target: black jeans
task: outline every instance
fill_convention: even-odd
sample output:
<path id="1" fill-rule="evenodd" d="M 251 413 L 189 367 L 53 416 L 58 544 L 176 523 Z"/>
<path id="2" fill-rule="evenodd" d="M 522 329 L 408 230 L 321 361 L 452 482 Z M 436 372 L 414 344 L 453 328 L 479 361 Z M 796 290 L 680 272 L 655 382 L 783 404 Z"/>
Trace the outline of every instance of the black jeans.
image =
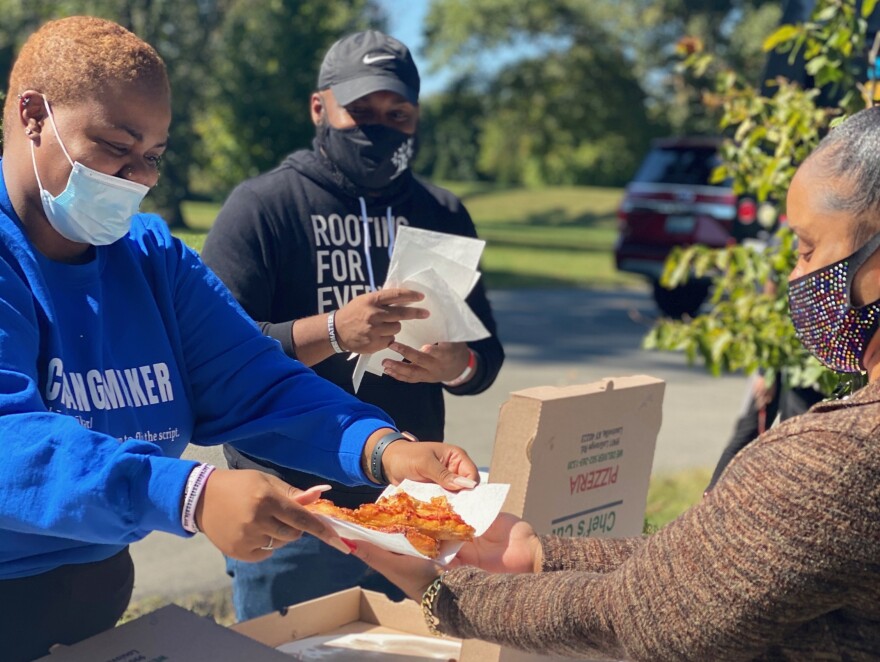
<path id="1" fill-rule="evenodd" d="M 71 645 L 108 629 L 113 628 L 128 606 L 134 583 L 134 567 L 127 546 L 123 551 L 103 561 L 62 566 L 51 571 L 35 576 L 0 581 L 0 660 L 7 662 L 27 662 L 48 654 L 50 647 L 57 643 Z"/>

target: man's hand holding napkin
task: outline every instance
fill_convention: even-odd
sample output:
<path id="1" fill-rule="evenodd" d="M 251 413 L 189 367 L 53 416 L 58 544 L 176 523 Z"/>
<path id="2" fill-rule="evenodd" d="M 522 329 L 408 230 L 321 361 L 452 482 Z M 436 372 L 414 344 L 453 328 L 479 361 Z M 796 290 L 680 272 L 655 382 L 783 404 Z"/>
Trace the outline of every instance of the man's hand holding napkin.
<path id="1" fill-rule="evenodd" d="M 478 239 L 423 230 L 404 226 L 399 229 L 384 288 L 395 287 L 415 290 L 425 295 L 418 307 L 428 311 L 429 317 L 401 321 L 401 329 L 391 347 L 375 353 L 359 355 L 353 378 L 355 392 L 359 387 L 364 373 L 368 371 L 377 375 L 387 374 L 405 381 L 449 381 L 443 377 L 456 377 L 443 374 L 440 364 L 451 358 L 450 353 L 467 351 L 465 347 L 454 344 L 483 339 L 491 335 L 465 301 L 480 276 L 478 266 L 485 242 Z M 412 362 L 414 368 L 397 363 L 405 359 Z"/>

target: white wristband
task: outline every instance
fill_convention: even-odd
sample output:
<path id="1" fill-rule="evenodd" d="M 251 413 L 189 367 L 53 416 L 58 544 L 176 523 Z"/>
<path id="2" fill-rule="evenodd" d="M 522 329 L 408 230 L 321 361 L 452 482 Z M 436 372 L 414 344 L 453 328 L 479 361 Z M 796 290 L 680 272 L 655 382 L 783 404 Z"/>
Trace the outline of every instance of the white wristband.
<path id="1" fill-rule="evenodd" d="M 476 367 L 476 354 L 473 350 L 469 349 L 469 356 L 467 365 L 459 376 L 452 380 L 447 382 L 443 382 L 444 385 L 448 387 L 456 387 L 465 383 L 471 376 Z"/>
<path id="2" fill-rule="evenodd" d="M 184 529 L 190 533 L 198 533 L 199 529 L 196 523 L 195 514 L 197 505 L 209 477 L 216 467 L 209 464 L 199 464 L 190 473 L 185 489 L 183 506 L 181 516 L 181 522 Z"/>
<path id="3" fill-rule="evenodd" d="M 344 351 L 338 342 L 335 326 L 335 318 L 336 310 L 328 315 L 327 322 L 329 341 L 335 353 L 343 353 Z"/>

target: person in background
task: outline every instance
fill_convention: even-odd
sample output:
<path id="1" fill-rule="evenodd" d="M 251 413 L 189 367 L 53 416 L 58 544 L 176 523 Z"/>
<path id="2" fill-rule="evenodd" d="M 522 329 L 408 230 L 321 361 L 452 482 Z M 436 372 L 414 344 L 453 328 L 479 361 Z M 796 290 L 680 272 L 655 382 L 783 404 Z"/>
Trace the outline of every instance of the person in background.
<path id="1" fill-rule="evenodd" d="M 206 239 L 202 257 L 266 334 L 279 340 L 286 353 L 310 366 L 319 374 L 351 393 L 354 364 L 348 353 L 373 353 L 390 346 L 402 359 L 385 361 L 385 377 L 366 373 L 357 396 L 384 409 L 399 426 L 419 439 L 444 439 L 444 395 L 474 395 L 485 391 L 494 381 L 505 358 L 485 290 L 478 282 L 467 302 L 492 336 L 474 343 L 441 343 L 412 348 L 394 341 L 403 320 L 420 319 L 424 312 L 414 306 L 423 296 L 413 289 L 382 290 L 397 229 L 403 225 L 476 238 L 476 230 L 468 213 L 457 197 L 414 176 L 410 167 L 415 154 L 419 117 L 419 72 L 405 44 L 374 29 L 342 37 L 326 52 L 308 108 L 317 131 L 312 149 L 293 152 L 274 170 L 241 183 L 229 196 Z M 234 603 L 238 619 L 250 618 L 325 594 L 358 585 L 401 597 L 395 588 L 356 559 L 323 548 L 317 539 L 306 536 L 267 560 L 256 564 L 230 559 L 227 567 L 233 579 Z M 225 447 L 229 467 L 262 470 L 301 488 L 327 481 L 311 472 L 290 470 L 240 449 Z M 377 499 L 378 489 L 334 484 L 333 502 L 351 508 Z"/>
<path id="2" fill-rule="evenodd" d="M 413 480 L 437 482 L 452 490 L 475 485 L 477 468 L 462 449 L 442 443 L 388 443 L 401 436 L 389 417 L 376 406 L 363 403 L 285 355 L 277 342 L 264 336 L 192 250 L 171 236 L 161 217 L 136 213 L 143 198 L 157 182 L 171 118 L 169 85 L 164 63 L 153 48 L 117 24 L 88 16 L 50 21 L 27 39 L 13 66 L 5 102 L 0 187 L 0 461 L 0 659 L 15 662 L 47 655 L 52 644 L 72 644 L 113 626 L 128 606 L 135 577 L 128 546 L 156 529 L 188 538 L 200 531 L 225 555 L 254 562 L 265 559 L 306 531 L 341 551 L 349 548 L 305 508 L 325 487 L 301 491 L 263 472 L 218 469 L 179 457 L 187 444 L 228 444 L 261 458 L 354 485 Z"/>
<path id="3" fill-rule="evenodd" d="M 825 396 L 818 387 L 791 387 L 784 383 L 784 377 L 780 375 L 775 383 L 768 385 L 763 374 L 756 374 L 749 380 L 747 398 L 744 410 L 736 420 L 733 432 L 715 467 L 707 489 L 712 489 L 733 457 L 772 425 L 778 416 L 780 422 L 804 413 L 815 404 L 824 400 Z"/>
<path id="4" fill-rule="evenodd" d="M 787 215 L 799 242 L 797 263 L 789 277 L 790 314 L 801 341 L 826 367 L 839 372 L 866 372 L 870 383 L 846 400 L 823 402 L 769 430 L 734 456 L 713 489 L 694 507 L 650 537 L 626 539 L 565 538 L 536 535 L 531 525 L 508 514 L 499 518 L 487 534 L 462 548 L 457 567 L 447 572 L 424 560 L 395 555 L 359 541 L 354 554 L 395 581 L 412 599 L 421 600 L 431 627 L 458 637 L 482 639 L 533 652 L 633 660 L 880 660 L 880 309 L 880 107 L 855 114 L 832 130 L 797 171 L 787 195 Z"/>

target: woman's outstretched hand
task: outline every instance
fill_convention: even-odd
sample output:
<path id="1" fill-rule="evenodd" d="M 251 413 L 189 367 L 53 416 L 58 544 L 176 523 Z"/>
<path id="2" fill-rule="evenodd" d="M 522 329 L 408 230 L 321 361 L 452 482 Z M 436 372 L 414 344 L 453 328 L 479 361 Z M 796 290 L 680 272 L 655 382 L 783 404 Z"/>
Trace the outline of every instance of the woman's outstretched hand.
<path id="1" fill-rule="evenodd" d="M 450 491 L 472 488 L 478 484 L 480 477 L 476 465 L 463 448 L 447 443 L 426 441 L 418 442 L 397 441 L 389 445 L 382 459 L 384 474 L 390 483 L 395 485 L 406 479 L 422 482 L 433 482 Z"/>
<path id="2" fill-rule="evenodd" d="M 509 513 L 501 513 L 495 521 L 483 535 L 465 544 L 451 563 L 450 567 L 471 565 L 493 573 L 519 573 L 540 572 L 543 557 L 539 538 L 530 524 Z M 443 568 L 431 560 L 389 552 L 364 541 L 352 542 L 353 554 L 398 586 L 409 597 L 418 601 L 432 581 L 442 572 Z"/>
<path id="3" fill-rule="evenodd" d="M 483 535 L 464 545 L 450 565 L 452 566 L 467 565 L 474 566 L 493 573 L 521 573 L 540 572 L 543 559 L 542 549 L 539 538 L 530 524 L 512 514 L 502 512 Z"/>

